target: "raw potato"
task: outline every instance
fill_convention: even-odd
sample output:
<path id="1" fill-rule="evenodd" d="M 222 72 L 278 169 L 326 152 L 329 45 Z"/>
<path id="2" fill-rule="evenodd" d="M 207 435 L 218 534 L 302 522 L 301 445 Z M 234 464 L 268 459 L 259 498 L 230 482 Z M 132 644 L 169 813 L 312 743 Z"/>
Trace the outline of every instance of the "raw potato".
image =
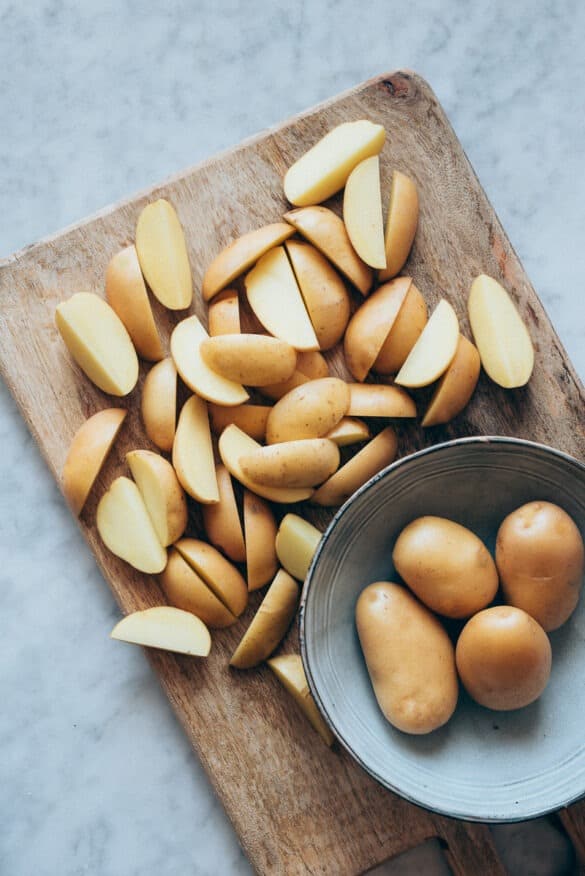
<path id="1" fill-rule="evenodd" d="M 572 518 L 559 506 L 543 501 L 532 501 L 515 510 L 505 518 L 498 531 L 495 557 L 506 602 L 526 611 L 548 632 L 557 629 L 570 617 L 577 605 L 581 591 L 585 569 L 585 553 L 582 536 Z"/>
<path id="2" fill-rule="evenodd" d="M 267 664 L 288 693 L 292 696 L 313 727 L 327 745 L 331 746 L 334 741 L 334 737 L 320 713 L 310 692 L 300 655 L 278 655 L 268 660 Z"/>
<path id="3" fill-rule="evenodd" d="M 225 553 L 233 561 L 239 563 L 245 562 L 246 554 L 246 548 L 231 477 L 225 466 L 220 464 L 215 467 L 219 496 L 219 503 L 202 505 L 202 514 L 205 531 L 210 542 Z"/>
<path id="4" fill-rule="evenodd" d="M 129 394 L 134 388 L 138 378 L 138 358 L 129 334 L 120 319 L 108 303 L 96 294 L 79 292 L 57 306 L 55 316 L 56 325 L 70 354 L 91 381 L 104 392 L 120 397 Z"/>
<path id="5" fill-rule="evenodd" d="M 395 383 L 412 388 L 417 388 L 425 386 L 433 382 L 441 376 L 454 358 L 458 343 L 459 335 L 459 326 L 457 317 L 453 307 L 443 298 L 437 306 L 396 377 Z"/>
<path id="6" fill-rule="evenodd" d="M 274 247 L 281 244 L 294 233 L 288 224 L 283 222 L 277 222 L 247 233 L 238 238 L 221 251 L 209 266 L 204 276 L 202 284 L 202 294 L 205 301 L 212 299 L 217 293 L 250 268 L 267 252 Z"/>
<path id="7" fill-rule="evenodd" d="M 226 289 L 220 294 L 209 304 L 208 313 L 208 319 L 209 333 L 210 337 L 228 334 L 239 334 L 241 330 L 239 306 L 239 300 L 237 291 L 232 289 Z"/>
<path id="8" fill-rule="evenodd" d="M 152 647 L 192 656 L 207 657 L 211 647 L 211 639 L 208 629 L 200 619 L 192 614 L 169 606 L 156 606 L 151 608 L 128 615 L 116 624 L 110 635 L 112 639 L 148 647 Z"/>
<path id="9" fill-rule="evenodd" d="M 295 370 L 297 357 L 295 349 L 284 341 L 266 335 L 250 334 L 239 334 L 206 338 L 201 344 L 201 355 L 207 366 L 227 379 L 250 386 L 260 387 L 274 382 L 288 380 Z"/>
<path id="10" fill-rule="evenodd" d="M 343 447 L 368 440 L 370 436 L 370 430 L 366 423 L 356 418 L 344 417 L 325 437 L 335 442 L 339 447 Z"/>
<path id="11" fill-rule="evenodd" d="M 180 414 L 172 450 L 172 462 L 179 481 L 183 488 L 191 497 L 204 504 L 219 502 L 219 494 L 215 472 L 215 464 L 206 403 L 195 394 L 185 402 Z"/>
<path id="12" fill-rule="evenodd" d="M 324 506 L 337 506 L 342 504 L 360 487 L 394 460 L 397 450 L 397 438 L 394 429 L 389 426 L 384 429 L 370 441 L 354 456 L 350 459 L 315 492 L 311 498 L 311 502 Z"/>
<path id="13" fill-rule="evenodd" d="M 248 400 L 249 396 L 241 384 L 227 379 L 214 372 L 204 361 L 201 354 L 201 343 L 209 337 L 197 316 L 193 315 L 177 324 L 171 335 L 171 353 L 178 372 L 188 387 L 202 398 L 220 405 L 238 405 Z"/>
<path id="14" fill-rule="evenodd" d="M 230 473 L 244 486 L 253 492 L 271 501 L 286 504 L 304 501 L 312 495 L 312 490 L 308 488 L 281 488 L 262 486 L 245 475 L 239 460 L 244 456 L 258 449 L 260 445 L 234 425 L 230 425 L 221 434 L 218 447 L 222 461 Z"/>
<path id="15" fill-rule="evenodd" d="M 294 389 L 276 403 L 269 414 L 266 429 L 266 440 L 268 444 L 301 439 L 322 437 L 338 424 L 347 413 L 350 401 L 350 393 L 348 385 L 338 378 L 323 378 L 308 382 Z"/>
<path id="16" fill-rule="evenodd" d="M 230 660 L 230 666 L 240 669 L 248 669 L 256 666 L 270 656 L 282 640 L 294 617 L 299 599 L 299 589 L 295 580 L 285 570 L 279 569 L 259 608 Z"/>
<path id="17" fill-rule="evenodd" d="M 248 590 L 245 581 L 239 572 L 217 549 L 203 541 L 191 538 L 183 538 L 176 542 L 175 547 L 184 560 L 200 577 L 219 600 L 237 617 L 244 611 L 248 600 Z"/>
<path id="18" fill-rule="evenodd" d="M 141 268 L 148 284 L 156 298 L 167 308 L 173 310 L 187 309 L 192 303 L 193 288 L 191 272 L 184 234 L 180 221 L 173 206 L 163 198 L 145 206 L 139 217 L 136 229 L 136 249 Z"/>
<path id="19" fill-rule="evenodd" d="M 344 339 L 344 351 L 346 363 L 354 378 L 359 381 L 363 381 L 373 367 L 398 316 L 412 284 L 412 280 L 407 277 L 401 277 L 379 287 L 354 313 L 347 327 Z"/>
<path id="20" fill-rule="evenodd" d="M 300 581 L 304 581 L 316 550 L 321 538 L 321 532 L 309 522 L 295 514 L 289 513 L 282 520 L 279 526 L 275 544 L 277 557 L 283 567 L 287 572 Z"/>
<path id="21" fill-rule="evenodd" d="M 467 528 L 449 519 L 433 516 L 423 516 L 413 521 L 402 530 L 394 546 L 392 557 L 397 572 L 420 600 L 430 609 L 442 615 L 453 618 L 466 618 L 488 605 L 495 596 L 498 588 L 498 575 L 493 559 L 482 541 Z"/>
<path id="22" fill-rule="evenodd" d="M 458 344 L 454 358 L 439 382 L 430 402 L 421 424 L 426 427 L 447 423 L 456 416 L 465 408 L 474 392 L 479 376 L 481 363 L 478 351 L 473 344 L 460 334 Z"/>
<path id="23" fill-rule="evenodd" d="M 454 712 L 458 697 L 458 686 L 453 645 L 439 621 L 404 588 L 395 583 L 376 582 L 363 589 L 356 606 L 356 624 L 361 645 L 376 698 L 385 717 L 396 728 L 406 733 L 419 735 L 429 733 L 444 725 Z"/>
<path id="24" fill-rule="evenodd" d="M 485 275 L 481 275 L 473 281 L 468 302 L 468 310 L 471 327 L 484 369 L 493 381 L 504 388 L 515 388 L 523 386 L 528 382 L 534 368 L 534 350 L 529 333 L 514 303 L 506 290 L 494 279 Z"/>
<path id="25" fill-rule="evenodd" d="M 99 412 L 87 419 L 77 431 L 70 445 L 63 469 L 62 476 L 63 493 L 74 514 L 79 516 L 106 459 L 116 439 L 127 413 L 124 409 L 110 408 Z"/>
<path id="26" fill-rule="evenodd" d="M 297 387 L 309 382 L 310 378 L 301 372 L 297 368 L 291 377 L 286 381 L 266 385 L 261 388 L 261 393 L 271 399 L 276 401 Z"/>
<path id="27" fill-rule="evenodd" d="M 119 252 L 110 260 L 106 272 L 105 289 L 108 302 L 124 324 L 129 334 L 139 356 L 150 361 L 159 361 L 165 356 L 144 282 L 135 247 L 131 244 Z"/>
<path id="28" fill-rule="evenodd" d="M 167 566 L 160 578 L 162 588 L 169 602 L 174 606 L 183 610 L 191 612 L 202 620 L 208 626 L 214 628 L 224 628 L 230 626 L 236 622 L 237 618 L 215 594 L 196 571 L 191 567 L 176 549 L 172 548 L 169 554 Z"/>
<path id="29" fill-rule="evenodd" d="M 481 705 L 494 710 L 510 710 L 524 707 L 535 701 L 543 692 L 548 682 L 551 669 L 551 647 L 547 635 L 535 620 L 519 608 L 501 605 L 489 608 L 477 613 L 468 621 L 459 637 L 456 648 L 456 660 L 459 676 L 469 695 Z"/>
<path id="30" fill-rule="evenodd" d="M 388 214 L 385 238 L 385 250 L 387 262 L 386 268 L 381 271 L 378 280 L 383 281 L 391 278 L 398 274 L 406 262 L 413 243 L 417 228 L 419 213 L 419 201 L 417 187 L 413 180 L 399 171 L 395 170 L 392 177 Z"/>
<path id="31" fill-rule="evenodd" d="M 376 269 L 386 269 L 386 260 L 381 199 L 379 157 L 376 155 L 366 159 L 356 166 L 348 178 L 345 188 L 343 204 L 343 218 L 351 242 L 355 250 L 365 263 Z"/>
<path id="32" fill-rule="evenodd" d="M 118 477 L 102 497 L 97 507 L 96 522 L 98 531 L 103 542 L 110 551 L 140 571 L 149 574 L 159 573 L 165 568 L 167 561 L 167 552 L 161 545 L 139 490 L 135 483 L 126 477 Z"/>
<path id="33" fill-rule="evenodd" d="M 334 442 L 323 438 L 319 439 L 306 439 L 284 442 L 259 448 L 253 452 L 240 458 L 240 464 L 245 475 L 256 483 L 270 487 L 312 487 L 321 483 L 337 470 L 340 460 L 339 449 Z"/>
<path id="34" fill-rule="evenodd" d="M 169 453 L 172 449 L 176 430 L 177 410 L 177 373 L 173 360 L 169 357 L 154 365 L 147 374 L 143 386 L 141 404 L 141 413 L 146 433 L 152 442 L 161 450 Z"/>
<path id="35" fill-rule="evenodd" d="M 327 362 L 320 352 L 316 351 L 299 351 L 297 354 L 297 362 L 296 369 L 292 376 L 288 381 L 277 383 L 262 387 L 262 393 L 270 398 L 274 400 L 278 400 L 295 388 L 309 381 L 329 376 L 329 368 Z"/>
<path id="36" fill-rule="evenodd" d="M 285 341 L 297 350 L 319 350 L 319 344 L 284 247 L 280 246 L 273 249 L 260 258 L 255 267 L 246 275 L 245 284 L 248 301 L 253 311 L 260 322 L 272 335 Z"/>
<path id="37" fill-rule="evenodd" d="M 385 132 L 383 126 L 364 120 L 341 123 L 330 131 L 290 167 L 284 178 L 284 187 L 285 195 L 292 204 L 303 207 L 318 204 L 326 200 L 344 187 L 352 170 L 362 161 L 370 156 L 379 154 L 384 144 Z"/>
<path id="38" fill-rule="evenodd" d="M 307 243 L 290 239 L 286 244 L 286 249 L 300 290 L 321 350 L 327 350 L 335 346 L 342 337 L 350 317 L 350 297 L 342 279 L 329 262 L 316 248 Z"/>
<path id="39" fill-rule="evenodd" d="M 126 454 L 126 460 L 140 492 L 158 537 L 163 547 L 167 547 L 182 536 L 187 526 L 188 516 L 185 495 L 171 464 L 160 455 L 147 450 L 135 450 Z"/>
<path id="40" fill-rule="evenodd" d="M 406 296 L 379 353 L 373 366 L 373 370 L 380 374 L 386 375 L 395 374 L 399 371 L 420 336 L 428 321 L 427 307 L 423 297 L 415 285 L 411 282 Z M 400 282 L 397 277 L 395 282 Z"/>
<path id="41" fill-rule="evenodd" d="M 371 384 L 360 384 L 349 384 L 350 396 L 350 403 L 348 412 L 350 416 L 397 418 L 409 418 L 416 417 L 416 406 L 412 398 L 400 387 L 394 386 Z"/>
<path id="42" fill-rule="evenodd" d="M 365 296 L 371 289 L 374 277 L 373 271 L 356 253 L 351 243 L 343 221 L 332 211 L 324 207 L 316 206 L 290 211 L 283 217 L 304 237 L 312 244 Z"/>
<path id="43" fill-rule="evenodd" d="M 277 528 L 273 513 L 266 502 L 248 490 L 245 490 L 243 503 L 248 590 L 253 591 L 259 589 L 272 580 L 278 569 L 278 564 L 275 547 Z"/>
<path id="44" fill-rule="evenodd" d="M 228 407 L 209 404 L 209 412 L 212 430 L 217 435 L 221 434 L 228 425 L 234 424 L 251 437 L 258 441 L 263 441 L 265 437 L 267 420 L 271 408 L 267 406 L 248 404 L 232 407 Z"/>

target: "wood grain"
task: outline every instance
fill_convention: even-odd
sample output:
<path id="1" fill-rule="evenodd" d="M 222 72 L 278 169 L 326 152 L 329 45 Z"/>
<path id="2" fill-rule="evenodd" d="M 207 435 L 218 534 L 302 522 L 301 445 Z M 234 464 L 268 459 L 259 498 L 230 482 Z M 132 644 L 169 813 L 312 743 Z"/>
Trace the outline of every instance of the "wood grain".
<path id="1" fill-rule="evenodd" d="M 444 439 L 475 434 L 512 435 L 548 443 L 580 458 L 584 457 L 583 389 L 534 291 L 430 87 L 415 74 L 400 72 L 381 76 L 171 180 L 11 257 L 0 266 L 0 368 L 52 472 L 58 479 L 72 435 L 86 417 L 113 402 L 90 384 L 71 361 L 54 327 L 53 314 L 58 302 L 81 289 L 103 293 L 106 264 L 116 251 L 133 241 L 136 220 L 143 205 L 157 197 L 166 197 L 174 204 L 185 228 L 196 291 L 209 260 L 234 237 L 280 217 L 286 208 L 281 181 L 286 168 L 314 141 L 337 123 L 365 117 L 385 125 L 389 136 L 382 157 L 382 186 L 386 192 L 393 167 L 413 175 L 421 193 L 421 223 L 407 269 L 431 307 L 444 295 L 455 305 L 464 331 L 469 335 L 465 304 L 470 282 L 481 271 L 500 279 L 516 299 L 536 344 L 537 364 L 529 386 L 513 393 L 497 388 L 483 376 L 468 410 L 451 425 L 422 431 L 416 423 L 399 427 L 401 455 Z M 441 838 L 455 873 L 503 873 L 486 827 L 454 822 L 419 809 L 378 786 L 343 751 L 326 749 L 266 668 L 244 674 L 227 668 L 228 659 L 261 596 L 257 594 L 239 624 L 215 637 L 211 657 L 205 662 L 152 651 L 148 657 L 223 803 L 257 872 L 264 874 L 357 874 L 433 835 Z M 124 471 L 123 456 L 131 448 L 149 446 L 137 414 L 141 383 L 129 398 L 114 402 L 130 409 L 122 434 L 79 523 L 118 604 L 124 613 L 163 602 L 156 579 L 139 574 L 106 552 L 94 529 L 96 501 L 113 478 Z M 571 809 L 562 818 L 582 852 L 585 829 L 581 809 Z M 166 344 L 173 324 L 180 318 L 155 305 L 156 317 Z M 328 355 L 337 373 L 344 373 L 338 350 Z M 207 310 L 197 294 L 192 310 L 205 319 Z M 296 630 L 292 630 L 284 647 L 296 650 Z M 192 508 L 192 529 L 199 530 L 199 512 Z M 324 526 L 329 514 L 320 510 L 313 518 Z"/>

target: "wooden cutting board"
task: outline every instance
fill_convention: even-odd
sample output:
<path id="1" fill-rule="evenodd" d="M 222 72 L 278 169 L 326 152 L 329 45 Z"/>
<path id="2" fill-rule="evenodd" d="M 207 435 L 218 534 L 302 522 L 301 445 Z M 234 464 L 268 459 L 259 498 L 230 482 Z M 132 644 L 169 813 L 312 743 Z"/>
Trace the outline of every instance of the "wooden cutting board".
<path id="1" fill-rule="evenodd" d="M 206 317 L 198 292 L 205 267 L 222 246 L 244 232 L 278 219 L 286 209 L 281 182 L 286 168 L 311 144 L 337 123 L 366 117 L 385 126 L 388 136 L 382 157 L 382 190 L 386 192 L 393 167 L 412 174 L 421 192 L 421 224 L 407 268 L 431 307 L 444 295 L 455 305 L 464 331 L 469 334 L 465 304 L 471 280 L 482 271 L 502 280 L 517 300 L 536 345 L 536 370 L 527 388 L 512 392 L 501 390 L 482 377 L 471 405 L 451 426 L 423 431 L 415 423 L 399 427 L 401 455 L 445 439 L 474 434 L 512 435 L 548 443 L 583 459 L 583 389 L 537 297 L 438 102 L 428 85 L 416 74 L 399 72 L 376 78 L 201 165 L 14 255 L 0 265 L 0 369 L 55 477 L 59 476 L 70 440 L 86 416 L 117 403 L 131 410 L 124 429 L 81 520 L 81 528 L 122 611 L 128 612 L 164 602 L 156 580 L 135 572 L 104 549 L 94 529 L 96 499 L 123 469 L 126 450 L 148 445 L 138 415 L 140 385 L 128 399 L 113 400 L 92 386 L 71 361 L 55 329 L 53 315 L 58 302 L 81 289 L 103 293 L 105 268 L 112 254 L 133 240 L 136 219 L 145 203 L 162 196 L 173 202 L 185 228 L 197 294 L 192 310 Z M 357 874 L 429 837 L 440 836 L 454 873 L 504 873 L 486 826 L 452 821 L 417 808 L 378 786 L 341 750 L 328 751 L 266 668 L 241 674 L 228 669 L 227 661 L 260 598 L 259 594 L 237 626 L 215 636 L 211 657 L 204 661 L 150 651 L 148 657 L 224 805 L 256 870 L 262 874 Z M 560 815 L 580 854 L 585 851 L 585 807 L 580 803 Z M 156 307 L 156 316 L 166 336 L 178 318 Z M 284 648 L 296 649 L 296 633 L 293 629 Z M 199 531 L 198 511 L 193 509 L 192 528 Z M 339 369 L 339 352 L 329 356 Z"/>

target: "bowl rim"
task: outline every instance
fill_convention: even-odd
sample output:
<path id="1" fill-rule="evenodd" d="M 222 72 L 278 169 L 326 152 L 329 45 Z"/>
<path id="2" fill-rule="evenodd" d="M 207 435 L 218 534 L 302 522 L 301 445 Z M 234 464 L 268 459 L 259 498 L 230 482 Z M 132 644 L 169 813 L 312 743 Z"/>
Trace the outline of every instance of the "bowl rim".
<path id="1" fill-rule="evenodd" d="M 316 686 L 309 663 L 305 625 L 306 607 L 313 576 L 321 555 L 334 529 L 356 499 L 385 477 L 404 466 L 414 463 L 420 458 L 462 445 L 503 445 L 535 449 L 557 457 L 585 474 L 585 464 L 568 453 L 543 443 L 514 437 L 493 435 L 485 436 L 478 435 L 448 440 L 414 452 L 394 461 L 372 477 L 352 494 L 337 511 L 322 535 L 309 567 L 302 589 L 299 608 L 298 636 L 301 658 L 310 691 L 325 722 L 338 742 L 350 755 L 354 761 L 381 785 L 409 802 L 433 812 L 460 820 L 483 823 L 514 823 L 540 817 L 572 804 L 585 797 L 585 789 L 561 802 L 537 810 L 532 813 L 505 817 L 493 815 L 480 817 L 443 807 L 427 805 L 395 786 L 366 764 L 362 758 L 348 743 L 339 729 L 332 721 Z"/>

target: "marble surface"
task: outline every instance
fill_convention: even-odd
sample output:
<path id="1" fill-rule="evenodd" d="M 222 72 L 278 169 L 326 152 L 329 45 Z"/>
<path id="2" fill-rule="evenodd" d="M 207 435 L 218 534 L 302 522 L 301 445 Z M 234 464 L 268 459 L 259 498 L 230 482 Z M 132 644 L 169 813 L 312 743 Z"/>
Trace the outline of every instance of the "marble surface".
<path id="1" fill-rule="evenodd" d="M 585 119 L 583 102 L 585 6 L 576 0 L 493 0 L 487 5 L 456 0 L 421 0 L 415 6 L 341 0 L 290 3 L 283 0 L 166 0 L 158 5 L 131 0 L 29 0 L 25 3 L 0 1 L 0 109 L 3 120 L 0 142 L 0 256 L 24 245 L 372 75 L 401 66 L 416 69 L 431 82 L 579 372 L 585 374 L 585 298 L 581 288 L 585 271 L 585 178 L 583 174 Z M 0 384 L 0 691 L 0 873 L 10 876 L 177 874 L 240 876 L 251 872 L 228 822 L 139 650 L 107 640 L 118 611 L 7 392 Z M 571 858 L 557 829 L 538 822 L 530 826 L 504 826 L 495 832 L 512 873 L 569 873 Z M 439 848 L 431 844 L 380 869 L 385 874 L 447 873 Z"/>

